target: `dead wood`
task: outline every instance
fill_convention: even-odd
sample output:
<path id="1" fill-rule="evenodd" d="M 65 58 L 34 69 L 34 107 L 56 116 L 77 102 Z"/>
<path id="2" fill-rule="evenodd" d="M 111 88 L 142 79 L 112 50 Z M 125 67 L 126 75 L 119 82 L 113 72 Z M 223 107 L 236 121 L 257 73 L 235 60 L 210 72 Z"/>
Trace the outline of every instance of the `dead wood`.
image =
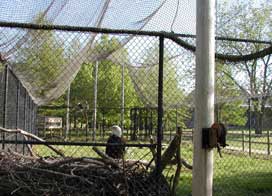
<path id="1" fill-rule="evenodd" d="M 38 156 L 33 152 L 32 147 L 28 144 L 26 145 L 30 153 L 30 155 L 37 158 Z M 25 135 L 23 135 L 23 136 L 26 141 L 28 141 L 28 137 Z"/>
<path id="2" fill-rule="evenodd" d="M 163 154 L 161 160 L 161 171 L 163 171 L 168 164 L 169 166 L 169 162 L 170 164 L 173 157 L 174 157 L 178 149 L 179 147 L 180 149 L 181 134 L 180 132 L 180 134 L 176 134 L 173 140 L 172 140 L 167 148 Z"/>
<path id="3" fill-rule="evenodd" d="M 173 181 L 171 191 L 171 196 L 176 196 L 176 190 L 179 182 L 181 169 L 182 164 L 181 163 L 181 154 L 180 150 L 181 140 L 181 132 L 177 132 L 178 137 L 179 136 L 177 140 L 177 148 L 176 153 L 177 167 Z"/>
<path id="4" fill-rule="evenodd" d="M 83 195 L 125 196 L 126 195 L 134 196 L 139 195 L 146 195 L 155 196 L 158 191 L 164 196 L 168 196 L 170 192 L 170 189 L 166 179 L 162 176 L 158 176 L 161 178 L 159 181 L 157 176 L 153 176 L 140 168 L 136 170 L 126 167 L 135 162 L 134 160 L 120 162 L 119 168 L 109 167 L 108 162 L 105 163 L 105 159 L 73 158 L 55 158 L 53 161 L 52 158 L 41 160 L 41 159 L 23 155 L 14 152 L 0 151 L 0 171 L 1 179 L 0 184 L 1 190 L 1 194 L 6 195 L 14 194 L 19 195 Z"/>
<path id="5" fill-rule="evenodd" d="M 120 167 L 117 161 L 107 155 L 101 151 L 96 147 L 93 147 L 93 150 L 101 157 L 103 162 L 108 165 L 110 165 L 117 168 L 121 168 Z"/>
<path id="6" fill-rule="evenodd" d="M 194 167 L 185 160 L 186 159 L 181 158 L 180 160 L 180 164 L 184 166 L 186 168 L 190 170 L 194 169 L 192 168 Z M 178 160 L 175 158 L 168 163 L 171 165 L 177 165 L 178 164 Z"/>
<path id="7" fill-rule="evenodd" d="M 21 134 L 26 137 L 34 139 L 42 143 L 49 148 L 55 152 L 56 154 L 62 156 L 60 157 L 64 157 L 64 155 L 61 151 L 50 145 L 46 144 L 46 141 L 42 139 L 35 135 L 20 129 L 15 129 L 17 130 L 12 129 L 8 129 L 1 127 L 0 126 L 0 131 L 7 133 L 15 134 L 17 133 Z"/>

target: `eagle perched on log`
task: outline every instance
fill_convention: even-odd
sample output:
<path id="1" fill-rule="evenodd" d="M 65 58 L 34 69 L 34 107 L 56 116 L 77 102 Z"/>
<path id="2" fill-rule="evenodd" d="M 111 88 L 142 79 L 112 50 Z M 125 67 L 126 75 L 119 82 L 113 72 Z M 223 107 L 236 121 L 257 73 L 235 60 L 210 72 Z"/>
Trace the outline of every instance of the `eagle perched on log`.
<path id="1" fill-rule="evenodd" d="M 106 153 L 109 156 L 115 159 L 121 159 L 123 157 L 125 150 L 125 142 L 123 138 L 122 137 L 122 131 L 120 127 L 116 125 L 115 124 L 112 128 L 112 132 L 110 137 L 109 138 L 107 142 Z"/>

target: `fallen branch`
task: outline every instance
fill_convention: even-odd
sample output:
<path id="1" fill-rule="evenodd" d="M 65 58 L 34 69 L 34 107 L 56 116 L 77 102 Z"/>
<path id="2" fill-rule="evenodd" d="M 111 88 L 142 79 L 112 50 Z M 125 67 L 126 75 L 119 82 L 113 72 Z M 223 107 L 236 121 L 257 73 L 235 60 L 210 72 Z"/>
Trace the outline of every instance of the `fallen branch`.
<path id="1" fill-rule="evenodd" d="M 161 160 L 161 171 L 163 171 L 167 165 L 171 162 L 172 158 L 174 157 L 176 153 L 178 148 L 180 148 L 180 146 L 181 134 L 176 134 L 174 138 L 171 142 L 168 147 L 163 154 Z"/>
<path id="2" fill-rule="evenodd" d="M 193 168 L 194 167 L 185 160 L 186 159 L 181 158 L 180 161 L 180 163 L 188 169 L 192 170 Z M 175 165 L 179 163 L 178 162 L 176 158 L 172 160 L 168 163 L 171 165 Z"/>
<path id="3" fill-rule="evenodd" d="M 20 129 L 15 129 L 17 130 L 12 129 L 8 129 L 1 127 L 0 126 L 0 131 L 7 133 L 15 134 L 17 133 L 22 134 L 22 135 L 36 140 L 42 143 L 49 148 L 54 151 L 54 152 L 62 157 L 64 157 L 64 154 L 59 150 L 50 145 L 46 144 L 46 141 L 42 139 L 35 135 Z"/>
<path id="4" fill-rule="evenodd" d="M 9 147 L 8 150 L 7 148 L 8 152 L 15 156 L 19 157 L 26 160 L 30 160 L 35 161 L 39 159 L 36 157 L 23 155 L 19 153 L 12 151 Z M 6 151 L 2 151 L 0 152 L 4 152 Z"/>
<path id="5" fill-rule="evenodd" d="M 29 145 L 31 144 L 28 144 L 26 145 L 30 153 L 30 155 L 36 158 L 38 157 L 33 151 L 31 146 Z M 24 138 L 27 142 L 28 140 L 28 139 L 26 135 L 23 135 Z"/>
<path id="6" fill-rule="evenodd" d="M 178 178 L 180 178 L 181 166 L 182 166 L 181 161 L 181 154 L 180 150 L 181 140 L 181 131 L 178 131 L 177 134 L 179 137 L 178 136 L 177 146 L 176 155 L 177 163 L 177 167 L 173 181 L 171 192 L 171 196 L 176 196 L 176 190 L 180 179 Z"/>
<path id="7" fill-rule="evenodd" d="M 155 165 L 151 164 L 150 163 L 149 161 L 145 160 L 139 160 L 127 159 L 126 161 L 125 159 L 126 167 L 130 167 L 134 166 L 134 165 L 139 163 L 140 164 L 146 167 L 150 167 L 151 169 L 155 169 Z"/>
<path id="8" fill-rule="evenodd" d="M 107 155 L 101 151 L 96 147 L 91 148 L 101 157 L 103 162 L 108 165 L 110 165 L 116 168 L 120 168 L 119 164 L 112 158 Z"/>

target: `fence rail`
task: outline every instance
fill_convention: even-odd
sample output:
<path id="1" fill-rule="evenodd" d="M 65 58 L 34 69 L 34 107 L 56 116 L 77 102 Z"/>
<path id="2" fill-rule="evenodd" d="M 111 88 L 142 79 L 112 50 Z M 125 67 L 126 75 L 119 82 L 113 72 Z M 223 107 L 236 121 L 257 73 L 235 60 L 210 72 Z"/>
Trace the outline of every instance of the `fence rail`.
<path id="1" fill-rule="evenodd" d="M 249 132 L 251 131 L 245 130 L 229 130 L 227 136 L 227 142 L 228 146 L 227 149 L 231 149 L 232 150 L 245 152 L 249 153 L 250 156 L 252 154 L 250 153 L 255 153 L 265 155 L 271 155 L 271 147 L 272 145 L 271 140 L 272 134 L 272 130 L 263 131 L 267 133 L 259 134 L 253 134 Z M 187 131 L 183 131 L 183 135 L 182 136 L 183 140 L 188 141 L 192 141 L 193 139 L 193 131 L 191 130 L 185 130 Z M 164 134 L 164 137 L 168 137 L 166 136 L 171 134 Z"/>

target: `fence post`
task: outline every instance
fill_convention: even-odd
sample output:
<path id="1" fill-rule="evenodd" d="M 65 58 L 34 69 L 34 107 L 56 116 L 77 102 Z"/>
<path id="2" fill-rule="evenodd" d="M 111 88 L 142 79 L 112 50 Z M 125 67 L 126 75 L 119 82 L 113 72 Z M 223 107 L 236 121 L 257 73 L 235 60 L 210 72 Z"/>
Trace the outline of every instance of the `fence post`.
<path id="1" fill-rule="evenodd" d="M 159 38 L 159 64 L 158 83 L 158 119 L 157 140 L 157 163 L 156 167 L 157 171 L 157 174 L 159 174 L 162 172 L 161 169 L 161 161 L 162 143 L 163 125 L 163 67 L 164 49 L 164 37 L 161 35 Z"/>
<path id="2" fill-rule="evenodd" d="M 245 148 L 244 143 L 244 129 L 242 129 L 242 150 L 244 151 Z"/>
<path id="3" fill-rule="evenodd" d="M 4 83 L 4 94 L 3 111 L 3 127 L 6 128 L 7 116 L 7 108 L 8 92 L 8 85 L 9 69 L 8 65 L 6 63 L 5 67 L 4 78 L 5 78 Z M 2 133 L 2 148 L 4 151 L 5 147 L 5 133 Z"/>
<path id="4" fill-rule="evenodd" d="M 269 156 L 270 154 L 270 136 L 269 129 L 267 129 L 267 142 L 268 146 L 267 147 L 267 152 Z"/>
<path id="5" fill-rule="evenodd" d="M 66 119 L 65 134 L 65 142 L 67 139 L 69 134 L 70 128 L 70 86 L 69 84 L 67 91 L 67 95 L 66 100 L 67 104 L 66 113 Z"/>
<path id="6" fill-rule="evenodd" d="M 94 104 L 93 108 L 94 106 L 93 117 L 93 127 L 92 140 L 95 141 L 96 139 L 96 131 L 97 115 L 97 100 L 98 84 L 98 69 L 99 63 L 97 60 L 95 63 L 95 76 L 94 80 L 95 78 L 94 85 L 94 103 L 92 104 Z"/>
<path id="7" fill-rule="evenodd" d="M 251 157 L 251 99 L 250 97 L 248 101 L 249 109 L 249 126 L 248 124 L 249 128 L 248 126 L 249 130 L 249 154 Z"/>
<path id="8" fill-rule="evenodd" d="M 177 131 L 179 127 L 178 124 L 178 108 L 176 105 L 176 111 L 175 109 L 176 117 L 175 122 L 176 120 L 175 124 L 176 122 L 176 128 L 175 126 L 176 129 L 175 130 Z M 172 135 L 171 133 L 170 140 L 172 139 Z"/>
<path id="9" fill-rule="evenodd" d="M 214 104 L 215 68 L 215 0 L 197 0 L 196 43 L 196 67 L 195 110 L 196 112 L 194 129 L 194 139 L 193 144 L 194 148 L 193 155 L 193 172 L 192 195 L 195 196 L 212 196 L 213 178 L 213 149 L 202 149 L 202 129 L 211 127 L 212 123 L 214 123 Z"/>
<path id="10" fill-rule="evenodd" d="M 125 88 L 124 73 L 125 75 L 124 70 L 124 63 L 122 63 L 122 71 L 121 75 L 122 74 L 121 89 L 122 89 L 121 92 L 121 127 L 124 132 L 124 117 L 125 107 L 124 109 L 125 105 Z"/>
<path id="11" fill-rule="evenodd" d="M 27 90 L 25 88 L 25 92 L 24 107 L 24 129 L 26 132 L 27 128 L 27 109 L 26 111 L 27 103 L 27 98 L 28 98 L 27 94 Z M 23 144 L 23 154 L 25 154 L 25 144 Z M 23 136 L 23 141 L 25 141 L 25 139 Z"/>
<path id="12" fill-rule="evenodd" d="M 20 120 L 19 111 L 20 98 L 19 100 L 20 92 L 20 83 L 18 79 L 16 77 L 17 81 L 17 90 L 16 105 L 16 129 L 20 128 L 19 127 L 19 118 Z M 15 150 L 17 153 L 17 147 L 18 135 L 16 132 L 15 138 L 16 142 L 15 146 Z"/>

